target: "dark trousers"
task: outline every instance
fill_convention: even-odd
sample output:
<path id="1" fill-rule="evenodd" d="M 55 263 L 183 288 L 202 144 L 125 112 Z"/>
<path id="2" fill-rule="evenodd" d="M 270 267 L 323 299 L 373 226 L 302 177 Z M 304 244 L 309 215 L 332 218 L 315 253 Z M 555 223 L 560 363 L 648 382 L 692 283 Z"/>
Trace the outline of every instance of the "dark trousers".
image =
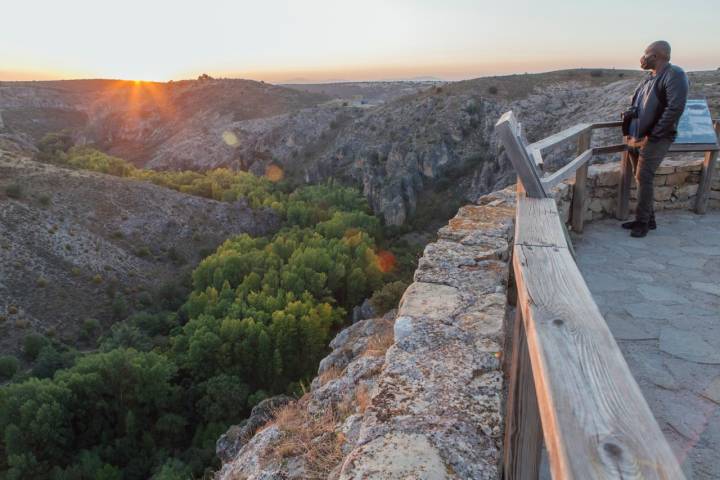
<path id="1" fill-rule="evenodd" d="M 656 171 L 666 154 L 672 142 L 666 138 L 652 142 L 648 141 L 646 145 L 640 149 L 636 148 L 629 148 L 629 157 L 632 164 L 635 178 L 637 182 L 638 190 L 638 202 L 636 212 L 636 220 L 647 223 L 654 212 L 653 206 L 654 196 L 654 177 Z"/>

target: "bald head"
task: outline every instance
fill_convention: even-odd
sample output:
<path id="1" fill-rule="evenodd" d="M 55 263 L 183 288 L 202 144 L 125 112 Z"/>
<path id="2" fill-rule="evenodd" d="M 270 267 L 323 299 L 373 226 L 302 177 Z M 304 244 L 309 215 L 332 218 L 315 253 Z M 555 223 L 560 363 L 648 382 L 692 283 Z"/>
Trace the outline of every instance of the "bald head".
<path id="1" fill-rule="evenodd" d="M 671 56 L 671 46 L 667 41 L 661 40 L 652 43 L 647 47 L 646 52 L 653 53 L 667 61 L 669 61 Z"/>
<path id="2" fill-rule="evenodd" d="M 646 48 L 644 54 L 640 60 L 640 65 L 643 70 L 653 70 L 654 73 L 669 63 L 671 51 L 670 45 L 667 41 L 661 40 L 652 43 Z"/>

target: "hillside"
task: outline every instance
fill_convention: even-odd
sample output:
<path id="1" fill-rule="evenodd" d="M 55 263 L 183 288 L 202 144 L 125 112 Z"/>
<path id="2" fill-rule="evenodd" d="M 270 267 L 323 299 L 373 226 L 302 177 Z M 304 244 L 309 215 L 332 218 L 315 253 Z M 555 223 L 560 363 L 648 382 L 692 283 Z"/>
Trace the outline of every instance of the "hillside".
<path id="1" fill-rule="evenodd" d="M 116 309 L 139 307 L 171 291 L 198 262 L 227 238 L 245 232 L 255 235 L 270 233 L 278 228 L 278 218 L 268 211 L 253 211 L 242 200 L 233 203 L 221 202 L 184 194 L 148 183 L 84 171 L 64 169 L 0 151 L 0 317 L 0 352 L 15 352 L 21 345 L 20 339 L 31 332 L 50 334 L 74 344 L 86 319 L 96 319 L 106 327 L 119 316 Z"/>
<path id="2" fill-rule="evenodd" d="M 42 131 L 56 130 L 62 125 L 73 128 L 79 142 L 95 143 L 99 148 L 127 159 L 139 166 L 161 169 L 207 169 L 226 166 L 263 175 L 270 166 L 279 166 L 285 178 L 301 183 L 333 178 L 361 188 L 373 207 L 391 225 L 407 224 L 430 231 L 452 215 L 459 205 L 509 183 L 514 175 L 500 153 L 492 132 L 496 118 L 510 107 L 518 113 L 530 141 L 579 122 L 616 119 L 643 73 L 636 71 L 578 69 L 544 73 L 482 78 L 443 84 L 423 82 L 362 82 L 319 85 L 290 85 L 283 87 L 243 80 L 211 80 L 153 84 L 113 83 L 108 81 L 12 83 L 0 84 L 0 115 L 4 120 L 4 129 L 0 125 L 0 138 L 11 136 L 27 148 Z M 715 114 L 720 113 L 720 72 L 690 72 L 692 95 L 707 97 Z M 550 166 L 567 157 L 568 151 L 547 158 Z M 595 141 L 611 140 L 600 132 Z"/>

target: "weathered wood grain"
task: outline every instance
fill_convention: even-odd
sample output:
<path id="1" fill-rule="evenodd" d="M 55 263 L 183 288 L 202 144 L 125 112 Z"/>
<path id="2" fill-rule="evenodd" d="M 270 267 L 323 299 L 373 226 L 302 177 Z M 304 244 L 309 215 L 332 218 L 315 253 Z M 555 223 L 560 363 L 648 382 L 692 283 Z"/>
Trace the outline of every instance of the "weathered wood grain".
<path id="1" fill-rule="evenodd" d="M 597 155 L 615 153 L 623 152 L 627 150 L 627 146 L 624 142 L 620 144 L 616 144 L 610 145 L 605 146 L 593 147 L 593 155 Z"/>
<path id="2" fill-rule="evenodd" d="M 533 246 L 545 246 L 559 248 L 567 248 L 567 243 L 562 230 L 562 225 L 554 199 L 529 199 L 523 196 L 518 196 L 516 204 L 516 212 L 517 220 L 515 226 L 515 244 Z"/>
<path id="3" fill-rule="evenodd" d="M 536 167 L 528 154 L 525 146 L 519 136 L 519 127 L 511 110 L 502 115 L 495 126 L 495 130 L 507 153 L 516 171 L 522 182 L 527 195 L 534 198 L 545 198 L 547 195 L 541 184 L 539 175 Z"/>
<path id="4" fill-rule="evenodd" d="M 546 191 L 555 186 L 566 179 L 571 177 L 575 172 L 575 171 L 587 165 L 593 154 L 593 149 L 587 149 L 574 159 L 552 174 L 542 177 L 541 181 Z"/>
<path id="5" fill-rule="evenodd" d="M 542 432 L 527 342 L 520 309 L 517 309 L 513 329 L 512 357 L 509 369 L 510 373 L 509 377 L 505 431 L 503 476 L 504 480 L 538 480 L 542 446 Z"/>
<path id="6" fill-rule="evenodd" d="M 558 247 L 559 221 L 551 228 L 539 228 L 535 212 L 548 210 L 547 200 L 520 197 L 518 203 L 513 263 L 518 295 L 517 305 L 521 311 L 527 338 L 543 432 L 554 479 L 684 479 L 683 474 L 586 285 L 567 248 Z M 521 243 L 522 238 L 532 238 L 532 242 Z"/>
<path id="7" fill-rule="evenodd" d="M 574 232 L 582 233 L 584 225 L 585 204 L 587 187 L 586 189 L 588 167 L 588 163 L 584 162 L 577 171 L 573 191 L 573 195 L 571 207 L 571 225 Z M 578 137 L 577 151 L 583 156 L 583 152 L 590 152 L 588 159 L 592 156 L 591 141 L 592 130 L 588 130 Z"/>
<path id="8" fill-rule="evenodd" d="M 533 143 L 528 146 L 529 149 L 536 149 L 542 151 L 574 138 L 590 130 L 591 128 L 591 124 L 578 124 L 569 128 Z"/>
<path id="9" fill-rule="evenodd" d="M 607 122 L 595 122 L 591 124 L 591 128 L 594 129 L 611 128 L 615 128 L 622 127 L 622 121 L 609 121 Z"/>
<path id="10" fill-rule="evenodd" d="M 717 151 L 707 151 L 705 154 L 699 186 L 697 192 L 695 208 L 696 213 L 703 214 L 706 212 L 709 193 L 710 191 L 714 173 L 716 168 L 718 153 Z M 714 123 L 714 129 L 719 140 L 720 138 L 720 122 L 716 121 Z"/>
<path id="11" fill-rule="evenodd" d="M 629 154 L 626 150 L 621 157 L 621 177 L 618 185 L 617 202 L 616 217 L 621 220 L 626 220 L 629 215 L 629 199 L 633 173 Z"/>
<path id="12" fill-rule="evenodd" d="M 719 144 L 675 144 L 675 143 L 670 146 L 669 151 L 670 153 L 677 152 L 701 152 L 716 151 L 720 150 Z"/>

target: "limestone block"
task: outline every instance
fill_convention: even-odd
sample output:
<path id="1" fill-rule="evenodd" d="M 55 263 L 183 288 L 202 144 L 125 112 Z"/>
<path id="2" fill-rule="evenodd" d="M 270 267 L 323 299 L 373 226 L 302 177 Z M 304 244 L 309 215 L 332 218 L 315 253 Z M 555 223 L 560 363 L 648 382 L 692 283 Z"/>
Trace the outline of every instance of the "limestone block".
<path id="1" fill-rule="evenodd" d="M 665 202 L 659 202 L 655 201 L 654 203 L 653 201 L 653 207 L 656 212 L 664 210 L 665 206 Z"/>
<path id="2" fill-rule="evenodd" d="M 679 200 L 686 200 L 692 196 L 696 195 L 698 188 L 698 184 L 685 184 L 687 185 L 675 186 L 673 192 L 673 196 Z"/>
<path id="3" fill-rule="evenodd" d="M 661 175 L 665 175 L 673 173 L 677 170 L 676 169 L 674 165 L 668 164 L 671 163 L 667 160 L 666 160 L 661 163 L 661 164 L 656 171 L 656 175 L 660 174 Z"/>
<path id="4" fill-rule="evenodd" d="M 591 196 L 595 198 L 617 198 L 617 185 L 610 187 L 597 187 L 591 192 Z"/>
<path id="5" fill-rule="evenodd" d="M 720 191 L 716 190 L 711 190 L 709 193 L 709 198 L 713 200 L 720 200 Z"/>
<path id="6" fill-rule="evenodd" d="M 699 183 L 701 178 L 701 177 L 700 173 L 697 173 L 693 172 L 689 174 L 687 178 L 686 183 Z"/>
<path id="7" fill-rule="evenodd" d="M 685 183 L 688 176 L 688 172 L 677 172 L 667 176 L 666 183 L 668 185 L 679 185 Z"/>
<path id="8" fill-rule="evenodd" d="M 659 201 L 665 201 L 670 199 L 672 195 L 674 190 L 672 186 L 662 186 L 654 188 L 654 200 Z"/>
<path id="9" fill-rule="evenodd" d="M 665 209 L 671 210 L 684 209 L 689 209 L 693 203 L 689 200 L 677 200 L 675 201 L 665 202 Z"/>
<path id="10" fill-rule="evenodd" d="M 666 159 L 662 162 L 661 167 L 666 166 L 670 166 L 674 167 L 675 172 L 701 172 L 703 160 L 698 158 L 690 158 L 688 159 Z"/>
<path id="11" fill-rule="evenodd" d="M 615 186 L 619 183 L 620 175 L 620 165 L 617 163 L 609 163 L 607 164 L 603 164 L 591 165 L 588 170 L 588 179 L 593 179 L 595 185 L 600 187 Z"/>
<path id="12" fill-rule="evenodd" d="M 654 186 L 660 186 L 665 185 L 668 177 L 668 175 L 658 175 L 656 174 L 654 178 Z"/>

